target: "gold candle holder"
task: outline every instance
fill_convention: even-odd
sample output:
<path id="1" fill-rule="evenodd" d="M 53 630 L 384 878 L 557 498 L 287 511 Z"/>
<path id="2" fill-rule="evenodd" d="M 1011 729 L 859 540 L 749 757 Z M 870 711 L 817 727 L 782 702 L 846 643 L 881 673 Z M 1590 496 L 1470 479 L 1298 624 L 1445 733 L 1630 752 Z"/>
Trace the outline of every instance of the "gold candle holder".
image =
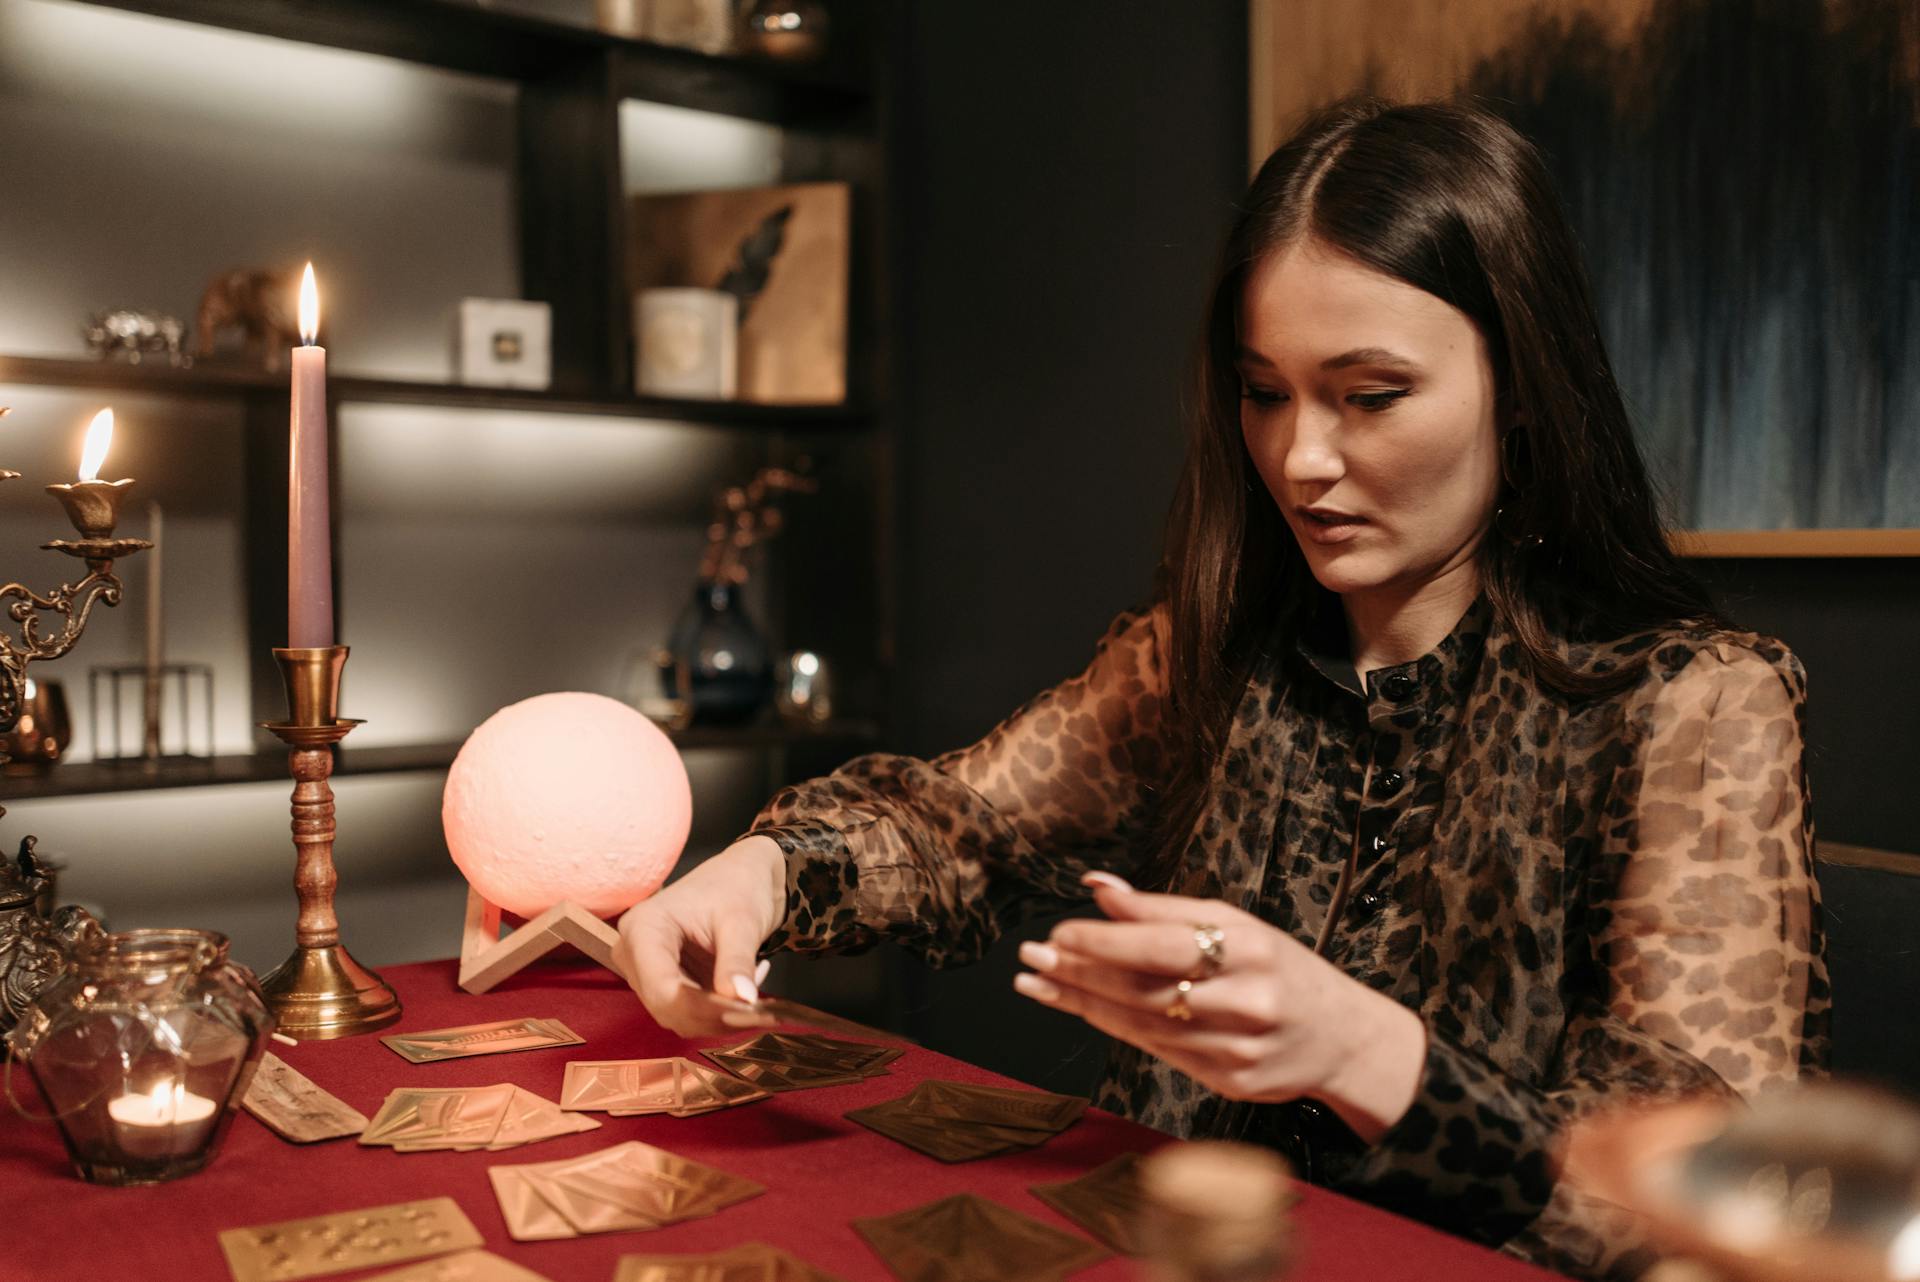
<path id="1" fill-rule="evenodd" d="M 337 875 L 331 858 L 335 832 L 334 796 L 327 782 L 333 768 L 332 747 L 361 722 L 337 717 L 340 675 L 350 647 L 276 648 L 273 650 L 288 692 L 289 720 L 263 725 L 290 747 L 290 769 L 295 782 L 292 797 L 292 836 L 298 855 L 295 883 L 300 905 L 294 953 L 260 982 L 285 1034 L 298 1038 L 320 1040 L 352 1036 L 389 1025 L 399 1017 L 402 1007 L 395 991 L 376 974 L 357 963 L 340 942 L 334 903 Z"/>
<path id="2" fill-rule="evenodd" d="M 116 481 L 84 480 L 71 483 L 51 484 L 45 487 L 64 507 L 71 522 L 84 539 L 108 539 L 117 523 L 118 512 L 126 493 L 134 482 L 129 478 Z"/>

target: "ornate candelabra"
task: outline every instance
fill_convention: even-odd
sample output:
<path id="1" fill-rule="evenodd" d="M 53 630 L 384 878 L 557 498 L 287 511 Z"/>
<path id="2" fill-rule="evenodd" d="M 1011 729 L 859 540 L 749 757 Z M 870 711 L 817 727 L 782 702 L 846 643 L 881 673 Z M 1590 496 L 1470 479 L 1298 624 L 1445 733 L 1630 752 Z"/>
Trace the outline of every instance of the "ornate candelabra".
<path id="1" fill-rule="evenodd" d="M 355 1035 L 392 1023 L 402 1012 L 397 994 L 376 974 L 357 963 L 341 943 L 334 901 L 337 878 L 332 858 L 335 829 L 334 797 L 328 782 L 333 766 L 332 747 L 361 722 L 337 717 L 339 684 L 349 646 L 274 649 L 288 693 L 289 719 L 264 725 L 289 746 L 294 787 L 291 804 L 293 841 L 298 853 L 295 882 L 300 907 L 294 953 L 260 982 L 284 1032 L 301 1039 L 328 1039 Z"/>
<path id="2" fill-rule="evenodd" d="M 65 583 L 44 594 L 15 581 L 0 587 L 6 618 L 18 627 L 18 636 L 0 626 L 0 734 L 13 730 L 24 702 L 29 664 L 60 659 L 76 645 L 96 605 L 118 606 L 124 588 L 113 572 L 114 561 L 152 547 L 147 540 L 112 537 L 119 509 L 132 480 L 102 481 L 95 478 L 112 433 L 111 413 L 103 411 L 89 432 L 80 481 L 46 486 L 48 492 L 61 502 L 80 539 L 50 541 L 42 546 L 86 561 L 89 573 L 77 583 Z M 67 957 L 83 941 L 100 933 L 100 926 L 82 908 L 66 907 L 42 916 L 37 903 L 47 880 L 33 853 L 35 838 L 25 837 L 15 858 L 0 863 L 0 1029 L 10 1028 L 29 1000 L 64 969 Z M 19 473 L 0 468 L 0 481 L 18 479 Z"/>

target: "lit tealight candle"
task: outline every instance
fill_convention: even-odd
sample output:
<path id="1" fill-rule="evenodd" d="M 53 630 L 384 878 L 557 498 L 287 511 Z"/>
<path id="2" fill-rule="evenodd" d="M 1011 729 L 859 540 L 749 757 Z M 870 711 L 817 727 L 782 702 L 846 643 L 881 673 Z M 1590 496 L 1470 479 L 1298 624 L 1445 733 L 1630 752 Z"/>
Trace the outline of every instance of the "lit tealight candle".
<path id="1" fill-rule="evenodd" d="M 108 1112 L 119 1129 L 122 1146 L 129 1156 L 169 1156 L 191 1152 L 199 1146 L 218 1108 L 216 1102 L 187 1090 L 184 1082 L 159 1082 L 148 1093 L 128 1092 L 108 1102 Z"/>
<path id="2" fill-rule="evenodd" d="M 101 410 L 91 422 L 85 438 L 77 483 L 48 485 L 46 490 L 61 502 L 75 528 L 87 539 L 103 539 L 111 537 L 121 500 L 133 480 L 104 481 L 97 479 L 113 437 L 114 417 L 111 407 Z"/>

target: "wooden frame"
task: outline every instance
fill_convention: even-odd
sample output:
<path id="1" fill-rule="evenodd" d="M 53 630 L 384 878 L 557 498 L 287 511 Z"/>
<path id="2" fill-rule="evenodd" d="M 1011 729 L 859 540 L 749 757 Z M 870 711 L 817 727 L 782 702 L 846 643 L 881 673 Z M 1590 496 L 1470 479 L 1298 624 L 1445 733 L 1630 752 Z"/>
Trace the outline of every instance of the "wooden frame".
<path id="1" fill-rule="evenodd" d="M 1920 529 L 1891 528 L 1887 529 L 1832 529 L 1675 531 L 1672 539 L 1676 552 L 1687 558 L 1725 558 L 1920 557 Z"/>
<path id="2" fill-rule="evenodd" d="M 625 973 L 618 960 L 618 934 L 613 927 L 570 901 L 562 901 L 500 938 L 502 910 L 470 888 L 466 907 L 458 982 L 463 991 L 484 993 L 554 949 L 569 944 L 625 979 Z"/>

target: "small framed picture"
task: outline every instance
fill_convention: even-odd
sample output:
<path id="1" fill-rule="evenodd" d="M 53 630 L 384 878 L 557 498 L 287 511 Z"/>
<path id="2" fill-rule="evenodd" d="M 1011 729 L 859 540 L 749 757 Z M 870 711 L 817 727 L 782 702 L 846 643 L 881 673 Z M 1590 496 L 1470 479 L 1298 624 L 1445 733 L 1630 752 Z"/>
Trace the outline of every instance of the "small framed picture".
<path id="1" fill-rule="evenodd" d="M 461 382 L 466 385 L 545 389 L 551 385 L 551 311 L 545 302 L 469 298 L 459 304 L 457 365 Z"/>

